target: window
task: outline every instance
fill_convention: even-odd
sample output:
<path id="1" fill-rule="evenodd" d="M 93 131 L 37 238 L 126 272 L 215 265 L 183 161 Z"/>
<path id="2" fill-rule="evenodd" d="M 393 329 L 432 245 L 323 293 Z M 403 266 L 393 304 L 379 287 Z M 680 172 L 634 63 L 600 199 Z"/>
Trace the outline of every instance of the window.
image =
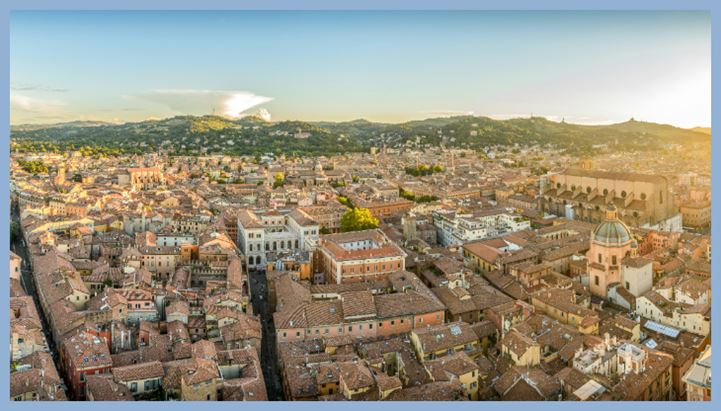
<path id="1" fill-rule="evenodd" d="M 602 255 L 600 252 L 598 255 L 598 263 L 602 263 Z"/>
<path id="2" fill-rule="evenodd" d="M 612 256 L 612 265 L 617 265 L 617 256 L 613 255 L 615 256 Z"/>
<path id="3" fill-rule="evenodd" d="M 348 329 L 349 332 L 353 331 L 352 330 L 352 326 L 349 326 Z"/>
<path id="4" fill-rule="evenodd" d="M 596 286 L 600 285 L 599 284 L 599 276 L 595 276 L 595 277 L 594 281 Z"/>
<path id="5" fill-rule="evenodd" d="M 85 373 L 80 373 L 80 380 L 81 382 L 85 382 L 86 380 Z"/>
<path id="6" fill-rule="evenodd" d="M 626 289 L 629 290 L 630 288 L 630 284 L 627 280 L 626 282 Z"/>
<path id="7" fill-rule="evenodd" d="M 132 382 L 134 383 L 131 383 L 131 387 L 130 388 L 131 392 L 137 392 L 137 389 L 138 387 L 136 382 Z"/>

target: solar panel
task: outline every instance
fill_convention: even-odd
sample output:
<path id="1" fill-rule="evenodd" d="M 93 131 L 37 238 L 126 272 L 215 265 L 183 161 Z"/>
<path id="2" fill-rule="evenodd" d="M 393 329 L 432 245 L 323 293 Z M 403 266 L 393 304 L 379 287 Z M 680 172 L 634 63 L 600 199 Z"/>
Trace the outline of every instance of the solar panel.
<path id="1" fill-rule="evenodd" d="M 647 321 L 644 326 L 645 328 L 672 338 L 677 338 L 680 333 L 678 329 L 661 324 L 657 323 L 653 321 Z"/>

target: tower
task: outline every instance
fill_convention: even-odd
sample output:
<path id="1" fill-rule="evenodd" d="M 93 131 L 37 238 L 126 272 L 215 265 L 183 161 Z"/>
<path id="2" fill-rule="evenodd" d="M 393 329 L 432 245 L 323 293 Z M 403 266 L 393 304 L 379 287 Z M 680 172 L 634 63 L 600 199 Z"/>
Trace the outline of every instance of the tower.
<path id="1" fill-rule="evenodd" d="M 589 263 L 589 282 L 591 293 L 606 299 L 609 285 L 621 282 L 621 260 L 632 252 L 633 239 L 630 230 L 618 217 L 617 210 L 613 204 L 609 204 L 604 221 L 598 225 L 591 235 L 591 244 L 587 255 Z"/>
<path id="2" fill-rule="evenodd" d="M 64 165 L 62 165 L 58 167 L 57 174 L 55 177 L 55 181 L 54 181 L 56 185 L 61 185 L 65 184 L 66 180 L 66 170 Z"/>

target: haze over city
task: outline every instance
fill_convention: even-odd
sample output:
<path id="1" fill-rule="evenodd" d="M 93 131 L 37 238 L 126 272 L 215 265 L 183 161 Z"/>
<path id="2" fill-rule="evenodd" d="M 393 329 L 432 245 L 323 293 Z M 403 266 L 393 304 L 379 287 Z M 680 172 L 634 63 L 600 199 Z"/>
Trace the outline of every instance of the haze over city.
<path id="1" fill-rule="evenodd" d="M 483 115 L 498 119 L 535 116 L 581 124 L 612 124 L 633 118 L 684 127 L 710 126 L 710 14 L 699 12 L 201 12 L 13 12 L 11 20 L 11 124 L 49 123 L 79 120 L 126 122 L 188 114 L 214 114 L 236 117 L 259 112 L 272 120 L 341 121 L 362 118 L 374 121 L 393 122 L 463 114 Z"/>

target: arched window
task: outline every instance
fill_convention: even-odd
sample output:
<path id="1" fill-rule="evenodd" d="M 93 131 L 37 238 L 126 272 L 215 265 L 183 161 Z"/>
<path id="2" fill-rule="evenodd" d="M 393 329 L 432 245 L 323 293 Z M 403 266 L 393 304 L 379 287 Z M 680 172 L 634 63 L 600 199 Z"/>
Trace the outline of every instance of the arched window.
<path id="1" fill-rule="evenodd" d="M 645 193 L 641 193 L 640 195 L 640 199 L 643 200 L 645 200 L 647 196 L 646 195 Z"/>
<path id="2" fill-rule="evenodd" d="M 590 194 L 592 191 L 592 189 L 589 185 L 586 189 L 586 192 Z"/>
<path id="3" fill-rule="evenodd" d="M 608 195 L 608 189 L 604 189 L 603 191 L 603 195 L 606 196 Z"/>
<path id="4" fill-rule="evenodd" d="M 624 198 L 628 195 L 627 194 L 626 191 L 622 191 L 621 193 L 621 197 Z"/>
<path id="5" fill-rule="evenodd" d="M 287 248 L 290 249 L 292 248 L 292 242 L 293 241 L 289 240 L 287 242 Z"/>
<path id="6" fill-rule="evenodd" d="M 561 184 L 559 183 L 557 183 L 556 186 L 557 189 L 560 189 L 561 188 Z"/>

